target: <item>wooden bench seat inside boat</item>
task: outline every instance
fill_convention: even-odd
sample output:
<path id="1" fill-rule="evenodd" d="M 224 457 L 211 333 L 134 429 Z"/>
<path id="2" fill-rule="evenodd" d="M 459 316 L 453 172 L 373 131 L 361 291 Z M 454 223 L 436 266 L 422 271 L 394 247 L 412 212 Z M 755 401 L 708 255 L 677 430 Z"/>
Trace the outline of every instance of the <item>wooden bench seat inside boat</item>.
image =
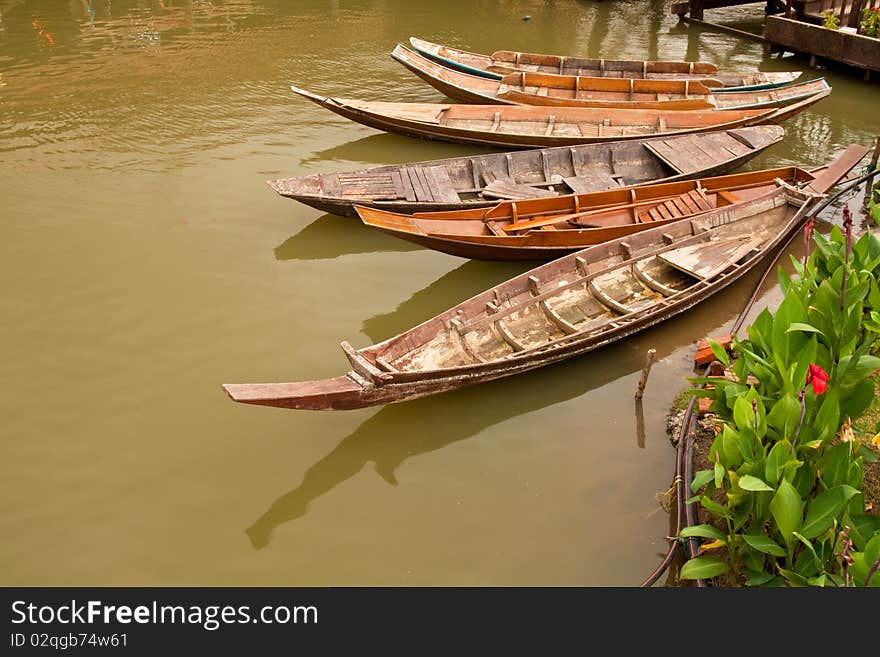
<path id="1" fill-rule="evenodd" d="M 383 172 L 366 172 L 344 173 L 338 175 L 341 196 L 352 198 L 364 198 L 376 200 L 391 200 L 404 199 L 408 201 L 448 203 L 458 203 L 460 198 L 445 166 L 404 166 L 397 171 Z"/>
<path id="2" fill-rule="evenodd" d="M 708 280 L 735 264 L 755 248 L 755 244 L 749 237 L 723 240 L 715 240 L 704 243 L 685 246 L 674 250 L 668 251 L 658 256 L 662 261 L 679 270 L 699 280 Z"/>
<path id="3" fill-rule="evenodd" d="M 710 210 L 714 207 L 701 187 L 676 197 L 671 198 L 643 212 L 638 213 L 639 222 L 648 222 L 674 219 Z"/>
<path id="4" fill-rule="evenodd" d="M 498 178 L 486 184 L 482 193 L 483 197 L 487 198 L 508 199 L 515 200 L 533 198 L 543 198 L 549 196 L 559 195 L 554 191 L 549 189 L 545 189 L 525 184 L 518 184 L 507 178 Z M 605 187 L 599 187 L 597 191 L 605 190 Z"/>
<path id="5" fill-rule="evenodd" d="M 750 151 L 750 147 L 732 135 L 728 132 L 720 132 L 703 139 L 693 139 L 692 135 L 678 141 L 656 140 L 645 144 L 645 147 L 654 153 L 679 173 L 687 173 L 706 167 L 711 167 L 719 158 L 719 152 L 731 156 L 738 157 Z"/>
<path id="6" fill-rule="evenodd" d="M 621 186 L 621 177 L 612 175 L 607 169 L 591 169 L 588 175 L 583 175 L 567 177 L 563 178 L 563 182 L 570 187 L 573 192 L 577 194 L 581 194 L 607 190 Z"/>

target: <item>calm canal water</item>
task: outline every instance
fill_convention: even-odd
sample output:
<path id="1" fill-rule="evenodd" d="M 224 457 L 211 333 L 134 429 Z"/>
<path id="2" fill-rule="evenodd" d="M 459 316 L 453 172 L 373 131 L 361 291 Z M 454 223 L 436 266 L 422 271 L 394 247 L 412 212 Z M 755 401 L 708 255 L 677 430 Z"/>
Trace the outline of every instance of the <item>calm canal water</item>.
<path id="1" fill-rule="evenodd" d="M 337 343 L 346 338 L 358 347 L 388 337 L 521 270 L 521 265 L 471 262 L 423 250 L 278 197 L 264 184 L 268 178 L 465 154 L 474 149 L 389 136 L 346 121 L 290 94 L 292 83 L 320 92 L 370 99 L 438 101 L 442 98 L 387 56 L 394 44 L 413 35 L 480 51 L 506 48 L 590 56 L 714 60 L 725 68 L 804 69 L 805 61 L 764 60 L 759 44 L 678 25 L 663 2 L 547 2 L 269 1 L 0 0 L 0 176 L 3 364 L 0 583 L 11 585 L 635 585 L 652 569 L 667 546 L 668 518 L 653 497 L 670 483 L 673 453 L 664 431 L 664 414 L 688 372 L 693 342 L 728 325 L 757 277 L 753 277 L 682 318 L 587 357 L 477 388 L 379 409 L 320 414 L 235 405 L 221 391 L 222 382 L 307 379 L 338 375 L 348 366 Z M 829 74 L 833 95 L 790 123 L 786 142 L 752 163 L 754 168 L 790 163 L 819 164 L 854 140 L 867 143 L 876 130 L 877 88 L 839 71 Z M 652 346 L 659 352 L 640 417 L 631 400 L 644 354 Z M 757 6 L 709 15 L 761 21 Z"/>

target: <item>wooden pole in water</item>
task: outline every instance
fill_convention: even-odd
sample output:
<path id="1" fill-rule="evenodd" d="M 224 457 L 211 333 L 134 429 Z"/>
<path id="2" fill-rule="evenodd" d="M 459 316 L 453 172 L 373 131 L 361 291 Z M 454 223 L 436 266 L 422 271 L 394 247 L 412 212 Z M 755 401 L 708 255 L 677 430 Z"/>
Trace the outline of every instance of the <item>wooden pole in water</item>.
<path id="1" fill-rule="evenodd" d="M 880 134 L 875 139 L 875 147 L 870 164 L 869 170 L 873 170 L 877 168 L 878 164 L 878 160 L 880 160 Z M 874 177 L 867 178 L 864 199 L 864 207 L 867 208 L 873 196 L 873 189 Z M 868 224 L 870 227 L 870 222 Z"/>
<path id="2" fill-rule="evenodd" d="M 640 400 L 642 399 L 647 380 L 656 355 L 656 349 L 652 348 L 647 351 L 646 361 L 644 366 L 642 372 L 635 395 L 635 400 Z"/>

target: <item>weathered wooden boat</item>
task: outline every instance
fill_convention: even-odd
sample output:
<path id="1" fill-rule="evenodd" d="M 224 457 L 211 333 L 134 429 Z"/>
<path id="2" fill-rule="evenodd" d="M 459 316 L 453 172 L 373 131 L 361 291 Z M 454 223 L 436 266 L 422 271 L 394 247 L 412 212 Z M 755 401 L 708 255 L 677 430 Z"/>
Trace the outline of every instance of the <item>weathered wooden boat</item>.
<path id="1" fill-rule="evenodd" d="M 461 102 L 483 104 L 545 105 L 575 107 L 605 107 L 627 109 L 695 110 L 700 109 L 743 109 L 780 106 L 792 103 L 828 89 L 828 83 L 822 78 L 800 84 L 764 90 L 734 91 L 718 94 L 700 81 L 586 77 L 524 72 L 509 73 L 497 81 L 447 68 L 399 44 L 390 54 L 393 58 L 430 85 L 450 98 Z"/>
<path id="2" fill-rule="evenodd" d="M 292 86 L 293 92 L 333 112 L 369 127 L 413 137 L 465 143 L 513 148 L 560 146 L 643 138 L 647 136 L 702 132 L 782 122 L 830 94 L 830 89 L 788 106 L 775 109 L 678 111 L 526 106 L 375 102 L 321 96 Z"/>
<path id="3" fill-rule="evenodd" d="M 448 67 L 484 77 L 498 79 L 509 73 L 522 71 L 540 73 L 595 77 L 680 80 L 684 79 L 701 80 L 707 86 L 733 90 L 749 90 L 773 88 L 791 83 L 800 76 L 801 72 L 763 72 L 747 73 L 719 71 L 714 64 L 698 62 L 621 60 L 592 59 L 520 52 L 504 50 L 488 55 L 470 52 L 411 37 L 410 43 L 416 51 Z"/>
<path id="4" fill-rule="evenodd" d="M 626 141 L 508 152 L 384 166 L 341 173 L 324 173 L 267 181 L 280 195 L 297 200 L 325 212 L 356 217 L 353 204 L 408 213 L 494 206 L 499 199 L 540 197 L 602 190 L 646 183 L 680 180 L 716 175 L 735 169 L 784 137 L 782 126 L 768 125 L 721 131 Z"/>
<path id="5" fill-rule="evenodd" d="M 678 222 L 588 248 L 536 268 L 496 286 L 399 335 L 369 347 L 355 349 L 347 342 L 341 343 L 352 369 L 346 375 L 324 380 L 289 383 L 223 385 L 231 399 L 245 403 L 298 409 L 329 410 L 351 409 L 421 397 L 520 373 L 591 351 L 675 316 L 730 285 L 775 249 L 800 226 L 817 199 L 847 173 L 869 149 L 853 145 L 827 169 L 802 188 L 787 186 L 783 194 L 772 192 L 737 205 L 735 210 L 721 207 L 688 221 Z"/>
<path id="6" fill-rule="evenodd" d="M 403 214 L 355 205 L 355 209 L 364 224 L 405 240 L 459 257 L 495 260 L 550 260 L 587 247 L 670 223 L 691 219 L 724 206 L 733 213 L 738 205 L 773 192 L 784 194 L 789 186 L 813 181 L 814 174 L 794 166 L 765 170 L 565 196 L 538 198 L 502 202 L 491 208 Z"/>

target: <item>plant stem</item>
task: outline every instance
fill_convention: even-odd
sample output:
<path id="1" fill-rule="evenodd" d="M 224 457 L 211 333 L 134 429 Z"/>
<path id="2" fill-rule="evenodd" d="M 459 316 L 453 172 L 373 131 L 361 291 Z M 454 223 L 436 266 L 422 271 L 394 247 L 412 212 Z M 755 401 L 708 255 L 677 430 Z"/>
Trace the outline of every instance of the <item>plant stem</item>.
<path id="1" fill-rule="evenodd" d="M 844 266 L 842 274 L 840 309 L 841 313 L 844 311 L 847 285 L 847 276 L 852 244 L 852 227 L 853 223 L 851 214 L 847 206 L 843 207 L 843 225 L 845 229 L 846 240 L 845 241 L 845 251 Z"/>
<path id="2" fill-rule="evenodd" d="M 800 416 L 798 425 L 792 439 L 790 450 L 790 454 L 794 455 L 796 445 L 801 428 L 802 428 L 805 416 L 805 388 L 798 392 L 798 397 L 801 407 Z"/>

